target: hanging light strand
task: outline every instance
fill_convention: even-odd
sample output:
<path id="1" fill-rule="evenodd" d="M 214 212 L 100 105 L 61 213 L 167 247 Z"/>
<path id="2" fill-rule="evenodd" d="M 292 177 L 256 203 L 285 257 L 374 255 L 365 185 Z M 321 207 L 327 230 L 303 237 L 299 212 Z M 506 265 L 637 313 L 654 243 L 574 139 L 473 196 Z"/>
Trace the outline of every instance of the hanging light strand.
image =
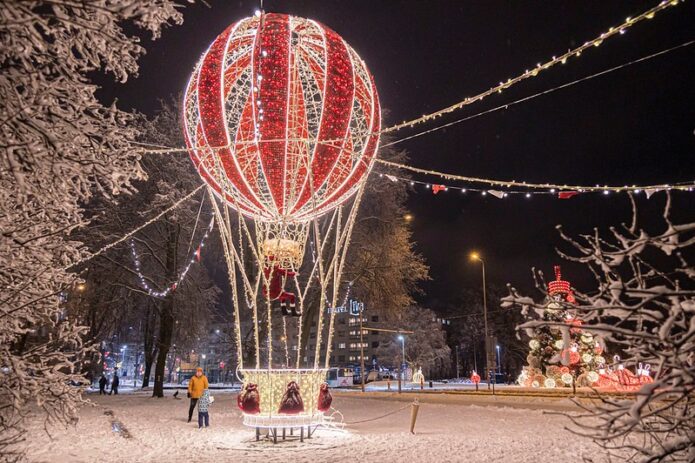
<path id="1" fill-rule="evenodd" d="M 134 240 L 130 240 L 131 253 L 140 285 L 149 295 L 154 297 L 163 298 L 176 289 L 184 280 L 189 272 L 191 267 L 195 262 L 200 260 L 200 256 L 206 240 L 214 225 L 214 218 L 212 218 L 207 228 L 196 249 L 189 257 L 186 265 L 175 282 L 168 284 L 164 290 L 158 291 L 152 288 L 147 281 L 141 270 L 141 260 L 136 250 Z"/>
<path id="2" fill-rule="evenodd" d="M 102 254 L 117 245 L 127 240 L 141 230 L 153 223 L 157 221 L 167 213 L 179 207 L 183 203 L 194 196 L 198 192 L 206 185 L 201 185 L 194 190 L 177 201 L 169 207 L 158 214 L 138 227 L 122 236 L 122 237 L 104 246 L 98 250 L 68 265 L 62 269 L 64 271 L 90 260 Z"/>
<path id="3" fill-rule="evenodd" d="M 446 184 L 428 182 L 401 177 L 385 173 L 378 173 L 379 177 L 388 179 L 393 182 L 397 182 L 401 181 L 407 183 L 412 187 L 418 188 L 422 188 L 431 194 L 437 195 L 442 192 L 457 191 L 464 194 L 469 193 L 474 193 L 479 194 L 484 197 L 490 195 L 499 199 L 505 199 L 511 195 L 516 196 L 523 196 L 527 199 L 537 195 L 546 196 L 555 196 L 560 199 L 569 199 L 580 194 L 595 193 L 600 193 L 604 195 L 609 195 L 612 191 L 603 189 L 590 191 L 566 190 L 551 188 L 547 190 L 542 190 L 502 189 L 498 190 L 471 186 L 465 186 Z M 665 188 L 653 189 L 647 188 L 641 189 L 639 188 L 622 190 L 622 192 L 638 194 L 644 192 L 648 199 L 653 194 L 660 191 L 669 191 L 674 190 L 691 192 L 695 190 L 695 183 L 688 184 L 679 184 Z"/>
<path id="4" fill-rule="evenodd" d="M 695 181 L 679 182 L 640 186 L 636 185 L 629 186 L 627 185 L 621 186 L 597 185 L 593 186 L 564 184 L 556 183 L 536 183 L 513 180 L 510 181 L 467 176 L 445 173 L 433 170 L 424 169 L 381 159 L 376 159 L 376 162 L 386 166 L 408 171 L 415 173 L 438 177 L 449 181 L 454 180 L 468 183 L 489 185 L 494 187 L 511 188 L 513 187 L 527 189 L 560 191 L 593 192 L 597 191 L 620 192 L 638 192 L 642 190 L 651 190 L 655 191 L 676 190 L 692 191 L 695 186 Z M 388 175 L 383 173 L 379 175 Z"/>
<path id="5" fill-rule="evenodd" d="M 500 83 L 483 92 L 467 98 L 447 107 L 411 120 L 404 121 L 381 130 L 363 134 L 363 138 L 394 132 L 407 127 L 412 127 L 454 112 L 494 94 L 501 92 L 520 82 L 536 76 L 543 71 L 547 70 L 559 64 L 564 64 L 571 58 L 580 56 L 586 50 L 599 46 L 606 40 L 617 35 L 622 35 L 631 27 L 643 21 L 651 19 L 658 13 L 671 6 L 675 6 L 685 0 L 662 0 L 659 4 L 634 17 L 629 17 L 620 25 L 610 28 L 595 38 L 559 56 L 553 56 L 550 60 L 538 64 L 532 69 L 527 69 L 521 74 Z M 187 148 L 164 148 L 135 150 L 141 154 L 169 154 L 193 151 L 222 150 L 247 144 L 286 142 L 304 142 L 308 140 L 297 138 L 285 138 L 281 139 L 270 138 L 266 139 L 245 142 L 233 141 L 225 145 L 213 147 L 207 146 L 199 146 Z M 320 144 L 338 144 L 343 142 L 342 138 L 332 140 L 321 140 Z"/>
<path id="6" fill-rule="evenodd" d="M 506 110 L 510 107 L 515 106 L 528 101 L 575 85 L 610 73 L 666 54 L 695 44 L 695 40 L 691 40 L 675 46 L 632 60 L 574 80 L 500 105 L 496 106 L 492 108 L 445 123 L 426 130 L 422 130 L 408 136 L 396 139 L 380 145 L 381 148 L 388 147 L 444 129 L 492 113 L 502 110 Z"/>
<path id="7" fill-rule="evenodd" d="M 474 96 L 466 98 L 448 107 L 396 125 L 383 129 L 381 133 L 388 133 L 423 123 L 453 112 L 496 93 L 499 93 L 520 82 L 536 76 L 541 72 L 549 69 L 559 64 L 565 64 L 571 57 L 579 57 L 585 51 L 599 46 L 607 39 L 617 35 L 622 35 L 631 27 L 645 20 L 652 19 L 656 14 L 669 7 L 678 5 L 680 0 L 662 0 L 659 4 L 634 17 L 628 17 L 622 24 L 610 28 L 592 40 L 586 42 L 580 46 L 570 50 L 560 56 L 554 56 L 549 60 L 543 63 L 539 63 L 532 69 L 528 69 L 514 78 L 510 78 L 487 90 Z"/>

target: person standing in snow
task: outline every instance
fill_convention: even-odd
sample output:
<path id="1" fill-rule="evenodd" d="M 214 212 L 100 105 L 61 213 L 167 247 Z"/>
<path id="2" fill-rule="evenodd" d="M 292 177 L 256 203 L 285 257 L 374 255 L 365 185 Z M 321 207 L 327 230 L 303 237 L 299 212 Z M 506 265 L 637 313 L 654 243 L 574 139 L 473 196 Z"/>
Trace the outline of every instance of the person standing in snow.
<path id="1" fill-rule="evenodd" d="M 191 399 L 190 404 L 188 418 L 189 423 L 192 419 L 192 415 L 198 401 L 208 387 L 208 381 L 203 372 L 202 368 L 198 367 L 195 376 L 191 377 L 188 386 L 188 397 Z"/>
<path id="2" fill-rule="evenodd" d="M 208 389 L 204 389 L 202 394 L 197 403 L 198 409 L 198 419 L 199 429 L 203 427 L 203 423 L 206 428 L 209 426 L 209 415 L 208 410 L 209 406 L 212 401 Z"/>
<path id="3" fill-rule="evenodd" d="M 111 385 L 111 390 L 109 394 L 110 396 L 113 392 L 113 394 L 118 395 L 119 378 L 117 369 L 115 370 L 114 371 L 114 376 Z"/>
<path id="4" fill-rule="evenodd" d="M 102 374 L 99 380 L 99 394 L 102 395 L 106 395 L 105 389 L 107 385 L 108 382 L 106 378 L 103 373 Z"/>

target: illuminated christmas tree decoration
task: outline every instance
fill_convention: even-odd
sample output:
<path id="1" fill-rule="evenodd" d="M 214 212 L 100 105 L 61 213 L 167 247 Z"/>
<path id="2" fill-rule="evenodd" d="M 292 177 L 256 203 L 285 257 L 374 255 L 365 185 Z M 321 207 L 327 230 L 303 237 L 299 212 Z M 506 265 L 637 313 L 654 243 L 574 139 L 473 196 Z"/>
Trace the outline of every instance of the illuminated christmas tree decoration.
<path id="1" fill-rule="evenodd" d="M 547 302 L 541 316 L 543 320 L 557 323 L 557 328 L 545 326 L 533 331 L 533 336 L 529 343 L 530 351 L 527 357 L 528 366 L 524 367 L 524 371 L 517 381 L 521 386 L 531 387 L 557 388 L 571 386 L 588 387 L 593 385 L 601 378 L 596 371 L 605 360 L 598 354 L 603 351 L 600 337 L 585 331 L 581 327 L 583 322 L 574 316 L 572 308 L 576 301 L 570 283 L 562 279 L 560 267 L 554 266 L 555 280 L 548 282 Z M 607 380 L 598 387 L 616 388 L 611 380 Z"/>

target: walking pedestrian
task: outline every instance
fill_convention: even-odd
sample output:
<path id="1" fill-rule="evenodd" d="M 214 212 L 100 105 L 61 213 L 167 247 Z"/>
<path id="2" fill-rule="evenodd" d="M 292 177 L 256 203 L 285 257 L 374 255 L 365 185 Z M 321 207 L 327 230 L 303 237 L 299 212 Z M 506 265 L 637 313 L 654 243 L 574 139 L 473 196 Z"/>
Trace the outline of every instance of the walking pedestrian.
<path id="1" fill-rule="evenodd" d="M 209 394 L 209 390 L 205 389 L 202 394 L 197 403 L 198 409 L 198 419 L 199 429 L 203 427 L 203 423 L 206 428 L 209 426 L 209 411 L 208 413 L 209 405 L 213 402 L 213 398 Z"/>
<path id="2" fill-rule="evenodd" d="M 105 389 L 108 383 L 108 381 L 103 373 L 102 374 L 99 380 L 99 394 L 102 395 L 106 395 L 106 393 Z"/>
<path id="3" fill-rule="evenodd" d="M 193 413 L 198 401 L 202 395 L 204 390 L 208 389 L 208 382 L 207 378 L 203 373 L 202 368 L 198 367 L 195 376 L 191 377 L 188 386 L 188 397 L 191 398 L 188 417 L 188 422 L 191 422 Z"/>

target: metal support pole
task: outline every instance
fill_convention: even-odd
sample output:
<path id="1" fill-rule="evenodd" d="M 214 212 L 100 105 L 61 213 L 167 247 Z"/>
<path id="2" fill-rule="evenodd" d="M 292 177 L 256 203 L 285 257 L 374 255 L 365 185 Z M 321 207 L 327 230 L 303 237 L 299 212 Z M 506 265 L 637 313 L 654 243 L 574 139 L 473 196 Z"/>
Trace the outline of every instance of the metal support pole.
<path id="1" fill-rule="evenodd" d="M 490 383 L 489 358 L 489 332 L 488 323 L 487 308 L 486 285 L 485 263 L 480 257 L 479 260 L 481 262 L 482 272 L 483 293 L 484 315 L 485 346 L 486 369 L 488 378 L 488 389 L 490 389 Z"/>
<path id="2" fill-rule="evenodd" d="M 363 329 L 363 315 L 362 310 L 359 311 L 360 331 L 360 345 L 361 367 L 361 392 L 365 393 L 365 373 L 364 352 Z"/>

